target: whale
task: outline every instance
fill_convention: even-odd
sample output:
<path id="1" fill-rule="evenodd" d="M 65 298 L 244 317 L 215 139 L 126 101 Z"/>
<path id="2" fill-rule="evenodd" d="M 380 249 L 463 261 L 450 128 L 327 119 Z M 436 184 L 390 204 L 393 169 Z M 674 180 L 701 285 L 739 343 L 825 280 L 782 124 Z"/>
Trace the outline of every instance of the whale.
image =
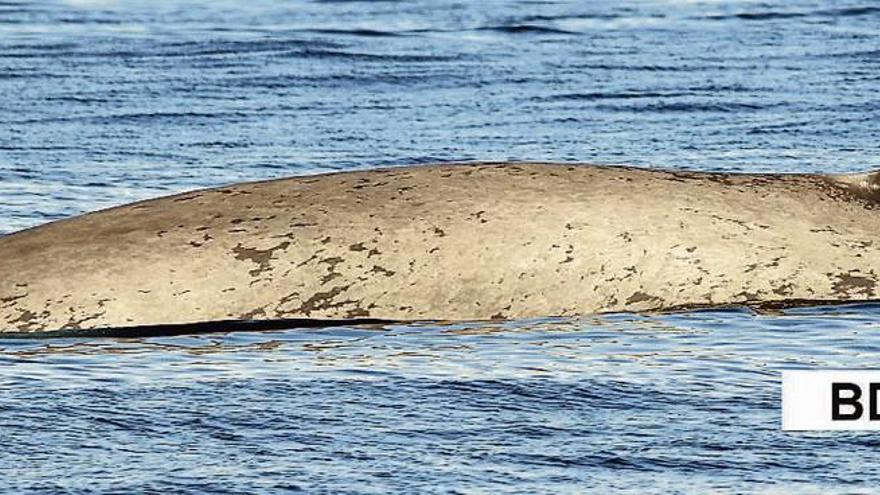
<path id="1" fill-rule="evenodd" d="M 470 321 L 573 316 L 623 312 L 654 313 L 728 307 L 781 308 L 805 305 L 876 302 L 880 297 L 880 172 L 839 175 L 704 172 L 586 164 L 467 162 L 350 171 L 228 185 L 133 203 L 56 221 L 0 237 L 0 335 L 80 334 L 136 328 L 225 329 L 231 324 L 305 325 L 369 322 Z"/>

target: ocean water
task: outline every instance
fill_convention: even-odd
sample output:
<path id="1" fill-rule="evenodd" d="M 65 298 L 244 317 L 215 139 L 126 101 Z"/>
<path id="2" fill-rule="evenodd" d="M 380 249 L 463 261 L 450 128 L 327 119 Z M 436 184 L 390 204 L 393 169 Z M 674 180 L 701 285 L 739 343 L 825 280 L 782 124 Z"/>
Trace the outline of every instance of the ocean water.
<path id="1" fill-rule="evenodd" d="M 880 168 L 880 8 L 872 2 L 832 1 L 320 1 L 0 0 L 0 234 L 98 208 L 223 183 L 350 169 L 452 160 L 551 160 L 734 171 L 843 172 Z M 437 323 L 406 326 L 343 327 L 134 339 L 0 340 L 0 492 L 21 493 L 874 493 L 880 478 L 874 459 L 880 440 L 871 433 L 784 433 L 780 431 L 780 371 L 827 366 L 880 368 L 880 306 L 850 305 L 758 314 L 746 310 L 697 312 L 660 316 L 620 315 L 483 324 Z"/>

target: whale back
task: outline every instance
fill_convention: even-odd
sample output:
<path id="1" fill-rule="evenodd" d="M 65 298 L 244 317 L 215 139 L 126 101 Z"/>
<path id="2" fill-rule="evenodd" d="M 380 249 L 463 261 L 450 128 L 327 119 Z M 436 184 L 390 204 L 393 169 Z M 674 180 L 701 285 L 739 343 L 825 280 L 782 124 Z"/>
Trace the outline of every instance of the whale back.
<path id="1" fill-rule="evenodd" d="M 516 163 L 474 163 L 358 171 L 234 185 L 140 202 L 55 222 L 0 238 L 0 331 L 21 332 L 193 324 L 222 321 L 335 320 L 481 320 L 634 311 L 663 311 L 732 305 L 758 306 L 877 300 L 880 296 L 880 223 L 876 173 L 832 177 L 809 174 L 723 174 L 566 164 Z"/>

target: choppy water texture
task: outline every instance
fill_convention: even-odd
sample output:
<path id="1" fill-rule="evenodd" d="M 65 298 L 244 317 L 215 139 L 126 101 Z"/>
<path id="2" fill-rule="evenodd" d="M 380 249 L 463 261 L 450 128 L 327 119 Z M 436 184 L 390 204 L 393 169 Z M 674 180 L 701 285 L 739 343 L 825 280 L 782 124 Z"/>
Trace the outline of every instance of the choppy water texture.
<path id="1" fill-rule="evenodd" d="M 880 8 L 869 2 L 575 2 L 321 1 L 311 2 L 0 0 L 0 233 L 105 206 L 220 183 L 343 169 L 460 159 L 533 159 L 665 166 L 705 170 L 838 172 L 880 168 Z M 237 493 L 536 492 L 705 493 L 871 492 L 880 480 L 873 459 L 880 441 L 872 434 L 784 434 L 779 431 L 779 374 L 782 369 L 812 367 L 880 367 L 880 309 L 875 306 L 846 306 L 759 316 L 743 311 L 510 322 L 501 326 L 447 324 L 226 334 L 135 340 L 0 341 L 0 486 L 6 492 L 112 492 Z"/>

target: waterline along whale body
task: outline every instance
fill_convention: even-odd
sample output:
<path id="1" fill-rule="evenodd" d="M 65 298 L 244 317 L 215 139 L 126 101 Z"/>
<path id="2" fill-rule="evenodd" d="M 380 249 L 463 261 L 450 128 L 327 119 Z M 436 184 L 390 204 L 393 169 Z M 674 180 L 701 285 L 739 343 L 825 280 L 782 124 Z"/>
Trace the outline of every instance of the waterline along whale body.
<path id="1" fill-rule="evenodd" d="M 243 184 L 186 193 L 99 211 L 0 237 L 0 331 L 12 333 L 196 324 L 219 321 L 332 320 L 482 320 L 630 311 L 659 311 L 731 305 L 789 305 L 880 300 L 880 172 L 843 176 L 705 173 L 582 165 L 527 163 L 471 163 L 347 172 Z"/>

